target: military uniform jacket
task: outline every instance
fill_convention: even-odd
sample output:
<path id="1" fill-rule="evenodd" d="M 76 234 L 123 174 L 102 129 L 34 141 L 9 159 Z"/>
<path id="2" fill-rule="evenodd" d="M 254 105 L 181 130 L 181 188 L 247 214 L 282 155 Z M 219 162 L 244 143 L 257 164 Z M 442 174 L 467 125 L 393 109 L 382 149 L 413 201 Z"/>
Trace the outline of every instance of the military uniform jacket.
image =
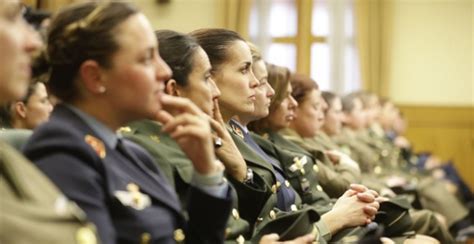
<path id="1" fill-rule="evenodd" d="M 76 111 L 66 105 L 57 105 L 49 121 L 37 129 L 25 146 L 25 155 L 37 165 L 70 199 L 75 201 L 86 213 L 89 219 L 97 226 L 102 243 L 174 243 L 178 242 L 195 243 L 222 243 L 225 225 L 230 211 L 230 195 L 227 199 L 215 198 L 193 187 L 190 193 L 190 200 L 193 204 L 188 207 L 189 219 L 187 223 L 182 215 L 178 197 L 161 172 L 157 169 L 149 155 L 139 146 L 124 139 L 118 143 L 116 148 L 110 148 Z"/>
<path id="2" fill-rule="evenodd" d="M 331 210 L 334 202 L 325 192 L 322 186 L 319 184 L 317 174 L 319 171 L 319 167 L 311 155 L 297 145 L 287 140 L 277 133 L 273 132 L 268 132 L 262 136 L 252 133 L 252 136 L 265 152 L 278 160 L 282 165 L 286 173 L 288 181 L 301 197 L 303 203 L 315 207 L 320 215 L 321 215 Z"/>
<path id="3" fill-rule="evenodd" d="M 93 225 L 89 224 L 83 211 L 61 194 L 48 178 L 31 163 L 14 149 L 0 140 L 0 209 L 0 243 L 49 243 L 53 244 L 74 243 L 92 244 L 97 243 L 97 240 Z"/>
<path id="4" fill-rule="evenodd" d="M 318 177 L 320 183 L 325 191 L 329 196 L 333 198 L 337 198 L 341 196 L 349 187 L 351 183 L 357 182 L 357 179 L 352 169 L 353 168 L 348 168 L 341 165 L 335 167 L 331 161 L 324 153 L 324 148 L 315 142 L 307 141 L 300 136 L 293 130 L 287 128 L 279 132 L 288 140 L 292 142 L 307 151 L 311 154 L 313 158 L 317 159 L 317 165 L 319 166 Z"/>
<path id="5" fill-rule="evenodd" d="M 171 183 L 178 194 L 184 209 L 188 202 L 188 196 L 191 185 L 190 184 L 194 168 L 192 163 L 179 146 L 168 134 L 163 132 L 161 128 L 161 124 L 151 120 L 143 120 L 137 122 L 131 123 L 129 127 L 122 128 L 121 132 L 124 136 L 140 145 L 148 151 L 153 158 L 158 167 L 163 171 L 165 175 Z M 233 190 L 233 210 L 228 222 L 225 235 L 227 240 L 235 242 L 237 238 L 241 239 L 250 235 L 248 222 L 241 218 L 238 210 L 237 195 Z M 262 194 L 263 189 L 255 188 L 247 185 L 243 185 L 241 190 L 246 192 L 245 195 L 254 195 Z M 231 183 L 236 183 L 231 180 Z"/>

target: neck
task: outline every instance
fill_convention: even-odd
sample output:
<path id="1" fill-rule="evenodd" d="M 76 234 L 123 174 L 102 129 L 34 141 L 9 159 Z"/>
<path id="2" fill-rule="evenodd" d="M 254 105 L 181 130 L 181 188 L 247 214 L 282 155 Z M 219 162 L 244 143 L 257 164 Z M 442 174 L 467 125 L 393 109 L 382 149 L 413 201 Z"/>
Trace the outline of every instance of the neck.
<path id="1" fill-rule="evenodd" d="M 223 107 L 221 107 L 220 111 L 223 119 L 225 123 L 228 123 L 230 120 L 235 114 L 229 111 Z"/>
<path id="2" fill-rule="evenodd" d="M 115 131 L 130 121 L 126 121 L 120 117 L 117 113 L 114 113 L 115 109 L 103 109 L 110 106 L 105 106 L 99 101 L 75 101 L 77 102 L 70 103 L 77 108 L 93 117 L 98 121 L 102 123 L 113 131 Z"/>

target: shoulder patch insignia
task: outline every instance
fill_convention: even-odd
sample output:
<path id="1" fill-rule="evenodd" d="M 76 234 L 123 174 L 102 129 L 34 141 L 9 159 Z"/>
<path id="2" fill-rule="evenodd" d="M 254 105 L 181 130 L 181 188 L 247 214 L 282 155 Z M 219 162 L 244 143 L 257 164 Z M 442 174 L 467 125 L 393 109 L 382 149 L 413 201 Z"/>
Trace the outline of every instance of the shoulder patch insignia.
<path id="1" fill-rule="evenodd" d="M 84 139 L 85 139 L 85 142 L 90 145 L 100 158 L 103 159 L 106 157 L 106 150 L 103 142 L 99 139 L 91 135 L 86 135 Z"/>

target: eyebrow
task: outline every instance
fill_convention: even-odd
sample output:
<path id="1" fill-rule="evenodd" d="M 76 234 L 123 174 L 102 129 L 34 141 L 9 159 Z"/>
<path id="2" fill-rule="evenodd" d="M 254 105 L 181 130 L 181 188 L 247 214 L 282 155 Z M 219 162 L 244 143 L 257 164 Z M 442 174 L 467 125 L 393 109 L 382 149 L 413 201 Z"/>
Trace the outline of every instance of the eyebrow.
<path id="1" fill-rule="evenodd" d="M 249 61 L 244 62 L 245 66 L 243 67 L 247 68 L 251 66 L 250 65 L 253 63 Z"/>

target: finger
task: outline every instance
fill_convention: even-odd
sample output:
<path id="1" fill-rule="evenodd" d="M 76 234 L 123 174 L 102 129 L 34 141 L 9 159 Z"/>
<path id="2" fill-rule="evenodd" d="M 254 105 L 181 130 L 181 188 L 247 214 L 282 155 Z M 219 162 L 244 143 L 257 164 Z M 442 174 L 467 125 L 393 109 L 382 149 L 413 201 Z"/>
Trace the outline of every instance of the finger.
<path id="1" fill-rule="evenodd" d="M 346 191 L 343 196 L 348 197 L 350 197 L 356 195 L 358 192 L 350 189 Z"/>
<path id="2" fill-rule="evenodd" d="M 390 200 L 388 198 L 379 196 L 380 197 L 375 198 L 375 202 L 376 201 L 380 203 Z"/>
<path id="3" fill-rule="evenodd" d="M 208 126 L 208 124 L 203 121 L 203 119 L 193 115 L 189 114 L 182 114 L 180 115 L 175 117 L 171 120 L 170 120 L 165 124 L 163 125 L 162 130 L 166 132 L 171 133 L 176 130 L 177 127 L 180 126 L 196 125 L 203 126 L 203 128 L 209 127 Z"/>
<path id="4" fill-rule="evenodd" d="M 186 98 L 172 96 L 164 94 L 160 99 L 163 105 L 166 110 L 176 110 L 193 114 L 198 115 L 202 113 L 203 113 L 197 106 L 188 99 Z"/>
<path id="5" fill-rule="evenodd" d="M 179 127 L 179 129 L 174 131 L 170 134 L 170 137 L 176 140 L 179 140 L 183 138 L 194 137 L 192 138 L 206 139 L 207 136 L 211 142 L 209 135 L 209 133 L 203 132 L 202 128 L 199 126 L 187 126 L 185 127 Z"/>
<path id="6" fill-rule="evenodd" d="M 372 194 L 374 197 L 378 197 L 379 195 L 379 193 L 377 191 L 370 189 L 367 191 Z"/>
<path id="7" fill-rule="evenodd" d="M 372 218 L 377 213 L 378 209 L 372 206 L 368 205 L 366 206 L 364 206 L 363 210 L 366 215 L 368 215 L 368 217 Z"/>
<path id="8" fill-rule="evenodd" d="M 366 191 L 369 189 L 365 186 L 360 184 L 352 184 L 350 185 L 350 189 L 351 189 L 355 191 L 361 192 L 361 193 Z"/>
<path id="9" fill-rule="evenodd" d="M 315 240 L 315 235 L 313 234 L 308 234 L 297 238 L 292 241 L 288 242 L 283 242 L 286 243 L 292 243 L 296 244 L 311 243 Z"/>
<path id="10" fill-rule="evenodd" d="M 218 99 L 214 99 L 213 102 L 214 109 L 213 112 L 213 118 L 217 121 L 221 123 L 224 123 L 221 112 L 220 113 L 220 109 Z"/>
<path id="11" fill-rule="evenodd" d="M 261 238 L 260 243 L 261 244 L 273 243 L 277 241 L 278 241 L 279 237 L 279 235 L 274 233 L 272 234 L 265 235 Z"/>
<path id="12" fill-rule="evenodd" d="M 364 192 L 365 193 L 357 193 L 357 198 L 361 201 L 367 203 L 371 203 L 375 201 L 375 197 L 372 195 L 368 193 Z"/>
<path id="13" fill-rule="evenodd" d="M 169 121 L 173 119 L 173 116 L 171 114 L 164 110 L 161 110 L 156 114 L 155 119 L 155 120 L 163 124 L 165 124 L 169 122 Z"/>
<path id="14" fill-rule="evenodd" d="M 210 119 L 210 123 L 212 130 L 216 132 L 219 137 L 223 138 L 224 136 L 225 131 L 224 130 L 222 126 L 219 122 L 214 119 Z"/>

